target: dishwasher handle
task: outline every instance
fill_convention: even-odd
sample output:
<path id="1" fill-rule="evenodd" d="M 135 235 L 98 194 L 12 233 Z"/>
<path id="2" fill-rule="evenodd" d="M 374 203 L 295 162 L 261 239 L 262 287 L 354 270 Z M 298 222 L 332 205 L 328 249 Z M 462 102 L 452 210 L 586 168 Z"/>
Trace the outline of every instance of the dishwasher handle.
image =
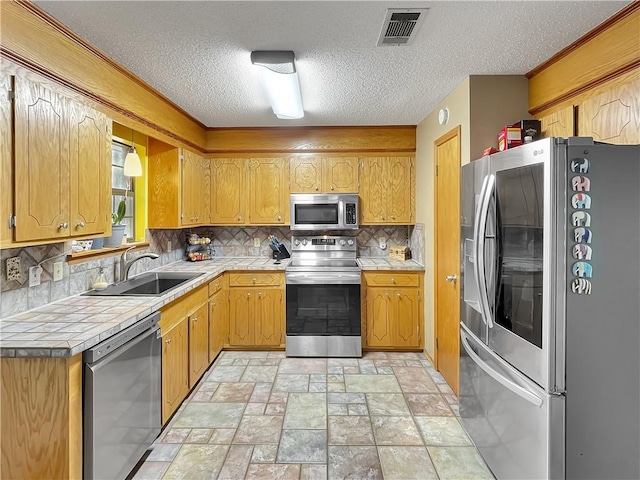
<path id="1" fill-rule="evenodd" d="M 160 312 L 157 312 L 137 322 L 128 328 L 110 337 L 104 341 L 85 351 L 83 355 L 83 362 L 89 364 L 93 364 L 109 355 L 127 343 L 149 330 L 157 331 L 159 336 L 159 328 L 158 323 L 160 319 Z"/>

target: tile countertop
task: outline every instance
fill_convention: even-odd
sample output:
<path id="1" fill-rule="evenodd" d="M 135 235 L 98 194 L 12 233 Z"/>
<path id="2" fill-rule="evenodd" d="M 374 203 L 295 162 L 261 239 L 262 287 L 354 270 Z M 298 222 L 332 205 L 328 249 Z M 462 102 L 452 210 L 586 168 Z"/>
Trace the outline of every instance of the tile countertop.
<path id="1" fill-rule="evenodd" d="M 230 270 L 284 270 L 289 263 L 288 259 L 276 265 L 273 259 L 261 257 L 220 257 L 211 261 L 195 262 L 178 261 L 153 270 L 157 271 L 202 272 L 201 276 L 187 282 L 166 295 L 155 297 L 108 297 L 76 295 L 35 309 L 0 320 L 0 357 L 70 357 L 80 353 L 128 327 L 193 289 L 207 283 L 220 274 Z M 412 260 L 402 261 L 380 258 L 365 258 L 357 260 L 363 270 L 424 270 L 423 266 Z"/>

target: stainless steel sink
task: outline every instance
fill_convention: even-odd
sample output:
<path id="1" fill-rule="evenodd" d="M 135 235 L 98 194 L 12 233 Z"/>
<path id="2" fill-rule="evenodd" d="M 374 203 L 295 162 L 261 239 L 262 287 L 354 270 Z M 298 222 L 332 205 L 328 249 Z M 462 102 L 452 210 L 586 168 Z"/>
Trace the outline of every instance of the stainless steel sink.
<path id="1" fill-rule="evenodd" d="M 126 281 L 109 286 L 103 290 L 95 290 L 84 293 L 83 295 L 94 296 L 158 296 L 166 294 L 184 283 L 197 277 L 203 275 L 203 273 L 163 272 L 151 272 L 139 275 Z"/>

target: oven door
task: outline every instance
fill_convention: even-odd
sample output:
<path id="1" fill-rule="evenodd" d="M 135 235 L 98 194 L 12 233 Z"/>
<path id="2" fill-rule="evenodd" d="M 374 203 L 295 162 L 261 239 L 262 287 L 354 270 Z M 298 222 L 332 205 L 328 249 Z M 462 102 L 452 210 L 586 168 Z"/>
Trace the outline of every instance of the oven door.
<path id="1" fill-rule="evenodd" d="M 344 356 L 359 356 L 361 352 L 361 285 L 359 272 L 335 272 L 325 273 L 303 272 L 287 272 L 286 277 L 286 347 L 288 355 L 299 356 Z"/>

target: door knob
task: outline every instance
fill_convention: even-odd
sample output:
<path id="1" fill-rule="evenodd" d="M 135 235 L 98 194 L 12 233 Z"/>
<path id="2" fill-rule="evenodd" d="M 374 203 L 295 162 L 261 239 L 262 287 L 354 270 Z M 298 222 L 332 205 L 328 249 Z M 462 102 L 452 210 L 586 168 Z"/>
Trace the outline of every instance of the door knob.
<path id="1" fill-rule="evenodd" d="M 449 275 L 444 279 L 448 282 L 453 282 L 453 283 L 457 282 L 457 276 L 455 275 Z"/>

